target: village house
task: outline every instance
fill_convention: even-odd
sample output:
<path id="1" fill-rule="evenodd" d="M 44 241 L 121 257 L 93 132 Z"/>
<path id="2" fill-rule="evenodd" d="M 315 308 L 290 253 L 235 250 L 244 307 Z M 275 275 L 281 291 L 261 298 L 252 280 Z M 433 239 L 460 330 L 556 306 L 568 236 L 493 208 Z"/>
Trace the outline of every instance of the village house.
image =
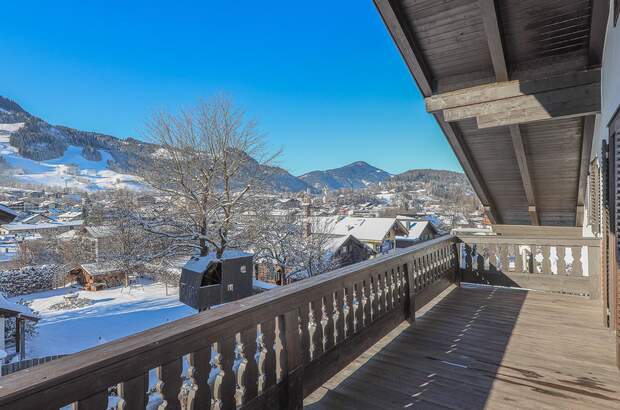
<path id="1" fill-rule="evenodd" d="M 363 243 L 369 246 L 373 251 L 377 253 L 395 248 L 395 241 L 397 236 L 407 236 L 408 232 L 406 228 L 400 221 L 395 218 L 367 218 L 346 216 L 344 217 L 312 217 L 310 225 L 313 233 L 319 233 L 331 236 L 339 237 L 351 235 Z"/>

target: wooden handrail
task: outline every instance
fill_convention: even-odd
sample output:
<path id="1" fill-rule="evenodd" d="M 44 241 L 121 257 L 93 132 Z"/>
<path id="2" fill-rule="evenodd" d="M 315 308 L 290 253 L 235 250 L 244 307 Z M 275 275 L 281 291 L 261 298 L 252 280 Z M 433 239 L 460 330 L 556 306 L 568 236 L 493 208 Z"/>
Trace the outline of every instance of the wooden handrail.
<path id="1" fill-rule="evenodd" d="M 107 409 L 109 387 L 117 386 L 118 395 L 128 409 L 144 408 L 147 400 L 148 371 L 157 369 L 157 389 L 169 409 L 181 408 L 181 401 L 187 400 L 190 409 L 209 408 L 212 399 L 222 408 L 250 407 L 299 408 L 304 396 L 408 317 L 455 281 L 458 264 L 455 237 L 445 236 L 421 244 L 237 301 L 75 354 L 43 365 L 7 376 L 0 380 L 0 409 L 55 409 L 71 403 L 78 409 Z M 192 389 L 179 399 L 183 360 L 188 360 Z M 216 352 L 214 364 L 219 371 L 212 384 L 208 383 L 212 348 Z M 260 360 L 253 360 L 256 352 Z M 235 359 L 235 346 L 239 354 Z"/>
<path id="2" fill-rule="evenodd" d="M 600 293 L 600 255 L 601 239 L 584 237 L 573 228 L 526 227 L 522 226 L 499 228 L 500 235 L 486 235 L 466 233 L 457 235 L 461 244 L 460 249 L 461 276 L 463 281 L 505 286 L 519 287 L 564 293 L 587 295 L 593 298 L 598 298 Z"/>

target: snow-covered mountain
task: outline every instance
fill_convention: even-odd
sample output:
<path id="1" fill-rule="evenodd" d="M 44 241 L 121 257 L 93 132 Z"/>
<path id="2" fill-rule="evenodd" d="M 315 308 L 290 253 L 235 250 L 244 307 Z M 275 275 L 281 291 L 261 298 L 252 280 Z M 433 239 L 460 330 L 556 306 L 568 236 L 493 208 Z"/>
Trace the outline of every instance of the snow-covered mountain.
<path id="1" fill-rule="evenodd" d="M 75 188 L 90 191 L 119 188 L 138 189 L 142 188 L 139 178 L 135 176 L 137 167 L 150 161 L 157 160 L 161 147 L 130 138 L 120 139 L 109 135 L 78 130 L 64 126 L 52 125 L 28 112 L 15 102 L 0 96 L 0 171 L 4 168 L 10 168 L 6 173 L 19 181 L 32 184 Z M 251 160 L 249 172 L 260 174 L 273 190 L 298 192 L 312 189 L 307 183 L 278 167 L 262 166 Z"/>
<path id="2" fill-rule="evenodd" d="M 322 171 L 313 171 L 300 176 L 299 178 L 307 183 L 316 189 L 322 189 L 325 187 L 331 189 L 354 188 L 352 189 L 364 188 L 372 184 L 385 181 L 391 178 L 391 175 L 385 171 L 370 165 L 363 161 L 358 161 L 351 164 L 338 168 Z"/>
<path id="3" fill-rule="evenodd" d="M 51 125 L 25 111 L 16 103 L 0 96 L 0 167 L 9 168 L 7 173 L 20 182 L 42 185 L 74 188 L 90 191 L 118 188 L 139 189 L 141 185 L 137 177 L 129 173 L 128 154 L 131 150 L 140 149 L 144 152 L 152 151 L 151 145 L 135 141 L 123 141 L 107 135 L 80 131 L 65 127 Z"/>

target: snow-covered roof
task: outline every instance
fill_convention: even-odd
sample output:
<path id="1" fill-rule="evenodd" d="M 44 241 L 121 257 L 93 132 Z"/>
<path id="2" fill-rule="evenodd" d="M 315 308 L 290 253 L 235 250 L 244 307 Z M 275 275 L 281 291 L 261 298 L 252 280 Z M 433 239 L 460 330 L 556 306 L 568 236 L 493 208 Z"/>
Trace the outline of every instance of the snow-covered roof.
<path id="1" fill-rule="evenodd" d="M 73 219 L 81 216 L 83 212 L 79 211 L 70 211 L 68 212 L 63 213 L 59 215 L 58 214 L 58 218 L 69 219 Z"/>
<path id="2" fill-rule="evenodd" d="M 186 262 L 183 268 L 195 272 L 204 272 L 208 267 L 211 262 L 217 259 L 215 251 L 208 254 L 208 255 L 200 257 L 201 256 L 193 256 L 190 260 Z M 221 259 L 235 259 L 254 255 L 240 250 L 234 249 L 225 250 Z"/>
<path id="3" fill-rule="evenodd" d="M 102 225 L 100 226 L 90 226 L 84 227 L 87 233 L 94 238 L 98 239 L 113 236 L 117 229 L 113 226 Z"/>
<path id="4" fill-rule="evenodd" d="M 15 217 L 18 215 L 16 211 L 13 210 L 7 206 L 0 204 L 0 212 L 2 212 L 4 213 L 12 216 Z"/>
<path id="5" fill-rule="evenodd" d="M 8 314 L 12 316 L 16 316 L 19 315 L 25 318 L 32 320 L 37 320 L 40 318 L 28 307 L 8 300 L 5 296 L 0 293 L 0 311 L 4 314 Z"/>
<path id="6" fill-rule="evenodd" d="M 409 231 L 408 238 L 411 239 L 417 239 L 421 236 L 423 232 L 430 223 L 429 221 L 415 221 L 417 222 L 412 222 L 409 227 Z"/>
<path id="7" fill-rule="evenodd" d="M 395 218 L 372 218 L 347 216 L 345 217 L 313 217 L 311 222 L 313 232 L 322 233 L 338 236 L 345 236 L 352 235 L 360 240 L 377 241 L 382 241 L 389 232 L 392 227 L 397 223 L 406 232 L 406 228 Z"/>
<path id="8" fill-rule="evenodd" d="M 115 264 L 111 263 L 91 263 L 89 264 L 81 264 L 80 266 L 87 272 L 92 276 L 98 276 L 105 275 L 119 271 L 119 267 Z"/>
<path id="9" fill-rule="evenodd" d="M 76 220 L 78 221 L 61 222 L 39 223 L 35 224 L 19 223 L 11 223 L 2 225 L 2 227 L 8 231 L 27 231 L 35 229 L 52 229 L 66 227 L 71 227 L 80 226 L 83 224 L 83 220 Z"/>

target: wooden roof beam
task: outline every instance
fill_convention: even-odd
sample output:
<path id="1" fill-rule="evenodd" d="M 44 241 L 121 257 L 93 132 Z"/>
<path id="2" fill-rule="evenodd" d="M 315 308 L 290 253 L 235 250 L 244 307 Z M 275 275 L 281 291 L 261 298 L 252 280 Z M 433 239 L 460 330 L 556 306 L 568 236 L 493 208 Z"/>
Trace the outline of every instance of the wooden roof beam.
<path id="1" fill-rule="evenodd" d="M 530 169 L 528 163 L 521 132 L 519 125 L 511 125 L 509 128 L 512 140 L 514 150 L 520 172 L 523 185 L 528 203 L 528 211 L 530 215 L 532 225 L 540 225 L 540 220 L 536 208 L 535 192 L 533 182 L 530 173 Z"/>
<path id="2" fill-rule="evenodd" d="M 555 90 L 597 83 L 601 81 L 601 69 L 593 69 L 537 79 L 525 80 L 516 80 L 486 84 L 434 95 L 425 99 L 426 110 L 430 112 L 500 100 L 510 98 L 535 94 Z"/>
<path id="3" fill-rule="evenodd" d="M 433 115 L 444 133 L 450 145 L 466 175 L 471 183 L 481 202 L 484 207 L 491 224 L 502 224 L 501 216 L 498 211 L 486 185 L 475 163 L 469 150 L 460 133 L 454 126 L 443 119 L 441 113 L 434 113 Z"/>
<path id="4" fill-rule="evenodd" d="M 591 0 L 591 15 L 588 54 L 588 62 L 591 67 L 600 67 L 602 62 L 603 50 L 604 43 L 609 11 L 609 0 Z"/>
<path id="5" fill-rule="evenodd" d="M 406 18 L 398 2 L 393 0 L 374 0 L 375 5 L 399 50 L 424 97 L 428 97 L 432 95 L 432 77 L 429 69 L 425 62 L 421 52 L 417 47 L 414 41 L 413 33 L 409 26 Z"/>
<path id="6" fill-rule="evenodd" d="M 497 15 L 497 6 L 495 0 L 479 0 L 478 2 L 484 26 L 492 62 L 497 81 L 508 81 L 509 79 L 508 70 L 503 47 L 499 23 Z"/>
<path id="7" fill-rule="evenodd" d="M 593 137 L 595 129 L 596 115 L 585 116 L 583 120 L 583 128 L 581 154 L 580 163 L 576 213 L 576 226 L 583 226 L 584 207 L 587 182 Z"/>

